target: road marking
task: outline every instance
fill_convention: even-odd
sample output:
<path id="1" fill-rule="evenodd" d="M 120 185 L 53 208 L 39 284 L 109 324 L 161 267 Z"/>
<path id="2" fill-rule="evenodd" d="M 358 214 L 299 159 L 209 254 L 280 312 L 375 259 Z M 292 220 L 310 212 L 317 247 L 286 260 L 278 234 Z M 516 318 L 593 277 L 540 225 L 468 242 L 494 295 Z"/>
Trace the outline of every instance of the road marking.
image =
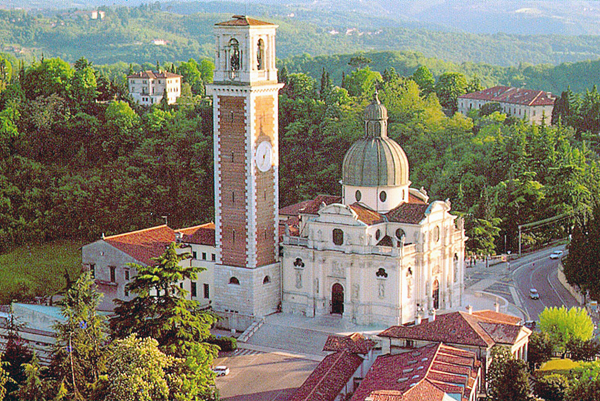
<path id="1" fill-rule="evenodd" d="M 553 272 L 549 272 L 551 273 L 547 275 L 546 278 L 548 282 L 554 291 L 558 296 L 563 304 L 564 305 L 566 306 L 567 305 L 563 298 L 562 297 L 558 292 L 550 280 L 550 274 Z M 558 270 L 557 271 L 558 273 Z"/>
<path id="2" fill-rule="evenodd" d="M 254 355 L 263 354 L 263 352 L 249 349 L 245 349 L 239 348 L 235 350 L 233 354 L 235 356 Z"/>

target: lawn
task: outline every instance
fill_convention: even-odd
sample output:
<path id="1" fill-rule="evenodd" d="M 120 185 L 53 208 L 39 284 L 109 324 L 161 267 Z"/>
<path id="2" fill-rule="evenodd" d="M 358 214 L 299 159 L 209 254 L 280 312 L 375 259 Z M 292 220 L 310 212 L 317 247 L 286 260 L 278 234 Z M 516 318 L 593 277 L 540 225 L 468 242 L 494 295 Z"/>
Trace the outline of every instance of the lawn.
<path id="1" fill-rule="evenodd" d="M 25 300 L 34 296 L 45 296 L 54 294 L 66 287 L 65 271 L 73 281 L 79 276 L 81 267 L 81 249 L 82 243 L 71 241 L 56 241 L 51 243 L 18 247 L 4 254 L 0 254 L 0 304 L 8 304 L 12 299 Z"/>
<path id="2" fill-rule="evenodd" d="M 546 375 L 556 373 L 565 375 L 569 374 L 570 370 L 580 366 L 580 363 L 567 358 L 564 359 L 554 358 L 549 361 L 543 364 L 538 371 L 541 375 Z"/>

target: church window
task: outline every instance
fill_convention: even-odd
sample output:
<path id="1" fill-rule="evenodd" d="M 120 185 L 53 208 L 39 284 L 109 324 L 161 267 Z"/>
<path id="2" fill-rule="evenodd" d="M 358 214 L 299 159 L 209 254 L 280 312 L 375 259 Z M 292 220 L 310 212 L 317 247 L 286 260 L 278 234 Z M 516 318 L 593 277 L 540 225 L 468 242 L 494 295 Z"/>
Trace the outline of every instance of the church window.
<path id="1" fill-rule="evenodd" d="M 387 278 L 388 276 L 388 274 L 384 268 L 379 268 L 377 272 L 376 273 L 376 277 L 379 278 Z"/>
<path id="2" fill-rule="evenodd" d="M 436 226 L 434 229 L 434 241 L 437 242 L 439 241 L 440 237 L 440 230 L 439 226 Z"/>
<path id="3" fill-rule="evenodd" d="M 404 229 L 398 228 L 395 233 L 396 236 L 398 240 L 401 240 L 405 235 Z"/>
<path id="4" fill-rule="evenodd" d="M 356 190 L 355 194 L 355 198 L 357 202 L 361 200 L 362 196 L 362 195 L 360 190 Z"/>
<path id="5" fill-rule="evenodd" d="M 381 232 L 378 228 L 375 234 L 375 236 L 376 240 L 379 240 L 381 236 Z"/>
<path id="6" fill-rule="evenodd" d="M 387 193 L 385 191 L 381 191 L 379 197 L 379 198 L 381 202 L 385 202 L 387 198 Z"/>
<path id="7" fill-rule="evenodd" d="M 263 284 L 269 284 L 271 281 L 270 277 L 268 275 L 264 277 Z"/>
<path id="8" fill-rule="evenodd" d="M 259 39 L 257 47 L 257 69 L 260 70 L 264 70 L 265 47 L 263 39 Z"/>
<path id="9" fill-rule="evenodd" d="M 296 259 L 293 264 L 296 268 L 304 268 L 305 266 L 305 265 L 301 258 L 296 258 Z"/>
<path id="10" fill-rule="evenodd" d="M 342 230 L 340 229 L 334 229 L 333 232 L 333 242 L 334 244 L 339 246 L 343 244 L 344 236 L 344 234 Z"/>
<path id="11" fill-rule="evenodd" d="M 114 283 L 115 281 L 116 283 L 116 267 L 114 266 L 109 266 L 110 278 L 110 282 Z"/>
<path id="12" fill-rule="evenodd" d="M 240 285 L 240 283 L 238 279 L 239 278 L 233 277 L 231 277 L 229 281 L 229 284 L 238 285 Z"/>

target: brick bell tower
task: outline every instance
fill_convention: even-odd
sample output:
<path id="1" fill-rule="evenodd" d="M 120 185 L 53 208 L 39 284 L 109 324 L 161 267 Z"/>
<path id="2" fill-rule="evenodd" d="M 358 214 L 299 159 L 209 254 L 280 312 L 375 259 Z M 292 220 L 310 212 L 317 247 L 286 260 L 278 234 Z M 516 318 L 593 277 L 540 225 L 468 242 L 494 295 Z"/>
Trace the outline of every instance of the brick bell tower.
<path id="1" fill-rule="evenodd" d="M 216 24 L 214 31 L 216 35 L 216 53 L 214 81 L 208 88 L 213 97 L 214 148 L 215 233 L 217 257 L 214 273 L 215 292 L 213 308 L 217 311 L 229 313 L 231 328 L 244 328 L 246 317 L 262 316 L 275 312 L 280 302 L 281 271 L 278 255 L 278 92 L 284 86 L 277 82 L 275 46 L 276 25 L 236 15 L 232 20 Z"/>

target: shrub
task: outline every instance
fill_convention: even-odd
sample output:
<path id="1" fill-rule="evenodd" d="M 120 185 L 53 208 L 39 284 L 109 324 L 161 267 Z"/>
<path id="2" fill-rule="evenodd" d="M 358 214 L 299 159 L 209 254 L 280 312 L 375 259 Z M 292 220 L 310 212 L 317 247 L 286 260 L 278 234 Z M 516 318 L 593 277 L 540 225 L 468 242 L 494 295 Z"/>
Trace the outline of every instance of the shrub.
<path id="1" fill-rule="evenodd" d="M 236 338 L 232 337 L 224 336 L 218 337 L 211 335 L 206 341 L 207 343 L 218 345 L 221 351 L 232 351 L 237 349 L 237 342 Z"/>

